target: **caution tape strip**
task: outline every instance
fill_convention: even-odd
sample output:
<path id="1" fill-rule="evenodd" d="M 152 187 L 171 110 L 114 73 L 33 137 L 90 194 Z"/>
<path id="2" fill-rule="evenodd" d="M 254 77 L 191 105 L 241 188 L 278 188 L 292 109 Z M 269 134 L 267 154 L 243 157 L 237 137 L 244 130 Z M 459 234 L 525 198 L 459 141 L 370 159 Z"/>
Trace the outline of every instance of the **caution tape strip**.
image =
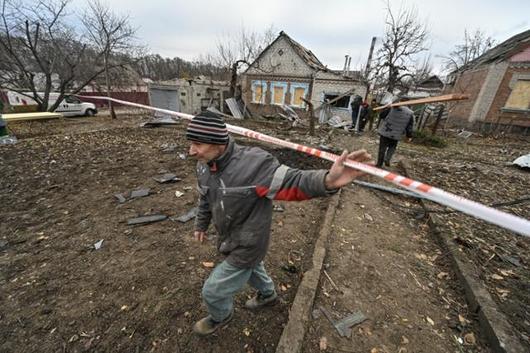
<path id="1" fill-rule="evenodd" d="M 366 173 L 386 180 L 396 185 L 420 194 L 430 200 L 457 210 L 527 237 L 530 237 L 530 221 L 526 219 L 489 207 L 485 205 L 445 191 L 427 184 L 369 165 L 358 162 L 347 160 L 344 164 L 349 167 L 362 171 Z M 228 131 L 251 138 L 291 149 L 334 162 L 339 156 L 334 154 L 277 138 L 248 129 L 242 127 L 226 124 Z M 101 96 L 79 96 L 85 98 L 108 100 L 125 105 L 151 110 L 175 116 L 189 120 L 193 119 L 193 115 L 168 110 Z"/>

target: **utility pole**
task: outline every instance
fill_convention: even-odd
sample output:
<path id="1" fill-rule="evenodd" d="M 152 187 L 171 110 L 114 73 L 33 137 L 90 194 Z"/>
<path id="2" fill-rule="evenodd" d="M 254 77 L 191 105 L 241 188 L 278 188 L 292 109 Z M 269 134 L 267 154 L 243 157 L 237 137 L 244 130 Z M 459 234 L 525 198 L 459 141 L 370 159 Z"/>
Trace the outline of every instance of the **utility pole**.
<path id="1" fill-rule="evenodd" d="M 372 37 L 371 45 L 367 62 L 365 71 L 366 85 L 366 95 L 365 93 L 364 101 L 366 101 L 368 97 L 370 88 L 370 83 L 368 80 L 368 76 L 370 72 L 373 53 L 376 41 L 376 36 Z"/>

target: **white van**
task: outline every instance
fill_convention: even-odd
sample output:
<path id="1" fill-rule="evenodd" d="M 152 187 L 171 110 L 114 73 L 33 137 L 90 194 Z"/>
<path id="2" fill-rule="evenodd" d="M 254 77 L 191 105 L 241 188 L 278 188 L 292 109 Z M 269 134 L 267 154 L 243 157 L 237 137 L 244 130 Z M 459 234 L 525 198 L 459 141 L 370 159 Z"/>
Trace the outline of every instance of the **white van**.
<path id="1" fill-rule="evenodd" d="M 65 116 L 92 116 L 97 114 L 97 108 L 93 103 L 83 102 L 77 97 L 70 95 L 65 95 L 63 99 L 54 112 L 62 113 Z M 11 91 L 6 91 L 10 106 L 14 106 L 29 105 L 33 105 L 37 104 L 34 100 L 24 95 Z M 56 101 L 60 93 L 50 93 L 49 100 L 49 106 L 53 105 Z M 27 91 L 28 96 L 32 94 Z"/>

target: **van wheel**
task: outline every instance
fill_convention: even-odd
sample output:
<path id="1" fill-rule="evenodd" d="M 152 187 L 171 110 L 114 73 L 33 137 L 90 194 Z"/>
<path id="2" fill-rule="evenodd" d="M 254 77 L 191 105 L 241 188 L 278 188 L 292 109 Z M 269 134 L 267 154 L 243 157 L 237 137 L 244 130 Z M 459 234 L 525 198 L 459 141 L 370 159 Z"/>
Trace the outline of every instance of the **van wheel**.
<path id="1" fill-rule="evenodd" d="M 95 115 L 95 111 L 92 109 L 87 109 L 85 113 L 85 116 L 89 116 L 90 117 Z"/>

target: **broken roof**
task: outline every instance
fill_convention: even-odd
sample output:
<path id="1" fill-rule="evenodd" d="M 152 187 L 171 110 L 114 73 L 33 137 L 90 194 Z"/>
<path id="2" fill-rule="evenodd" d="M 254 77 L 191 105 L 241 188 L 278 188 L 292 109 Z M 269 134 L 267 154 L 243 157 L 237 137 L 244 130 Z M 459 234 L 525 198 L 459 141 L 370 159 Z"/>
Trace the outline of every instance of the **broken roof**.
<path id="1" fill-rule="evenodd" d="M 530 45 L 530 30 L 527 30 L 516 35 L 503 42 L 487 51 L 483 54 L 470 62 L 459 71 L 467 70 L 470 67 L 474 67 L 494 62 L 498 62 L 503 61 L 523 50 Z"/>

